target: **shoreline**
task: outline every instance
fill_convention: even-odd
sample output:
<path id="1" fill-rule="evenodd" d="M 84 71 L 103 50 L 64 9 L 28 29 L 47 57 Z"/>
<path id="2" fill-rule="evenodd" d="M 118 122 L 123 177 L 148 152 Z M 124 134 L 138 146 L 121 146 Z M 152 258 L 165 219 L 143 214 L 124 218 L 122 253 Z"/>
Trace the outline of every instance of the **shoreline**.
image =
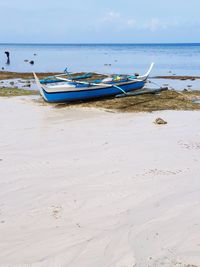
<path id="1" fill-rule="evenodd" d="M 200 90 L 193 90 L 190 84 L 188 87 L 182 91 L 172 89 L 162 92 L 154 94 L 148 94 L 129 97 L 115 98 L 96 99 L 96 100 L 74 103 L 66 103 L 48 104 L 60 108 L 76 106 L 82 108 L 84 107 L 101 108 L 112 111 L 121 112 L 150 112 L 164 110 L 200 110 L 200 105 L 198 101 L 200 101 Z M 33 74 L 28 72 L 27 73 L 15 72 L 10 72 L 0 71 L 0 84 L 1 82 L 0 95 L 2 97 L 16 96 L 23 95 L 35 95 L 39 94 L 33 81 Z M 200 79 L 200 77 L 196 76 L 160 76 L 149 81 L 154 85 L 154 80 L 159 79 L 163 80 L 171 78 L 172 79 L 177 79 L 181 81 L 190 80 Z M 56 73 L 48 72 L 50 73 L 36 73 L 41 78 L 55 75 Z M 93 78 L 103 77 L 103 75 L 94 73 Z M 73 73 L 73 75 L 80 75 L 85 74 L 82 72 L 80 73 Z M 90 77 L 88 81 L 91 79 Z"/>
<path id="2" fill-rule="evenodd" d="M 33 73 L 31 72 L 16 72 L 4 71 L 0 71 L 0 80 L 11 79 L 19 78 L 24 79 L 29 79 L 33 78 Z M 186 75 L 167 75 L 161 76 L 163 75 L 159 75 L 157 76 L 153 76 L 149 78 L 156 79 L 169 79 L 186 80 L 193 80 L 200 79 L 200 76 Z M 61 73 L 59 72 L 36 72 L 37 75 L 40 79 L 44 78 L 48 76 L 53 76 Z M 77 73 L 73 73 L 73 75 L 81 75 L 86 73 L 84 72 L 75 72 Z M 102 74 L 98 74 L 92 71 L 90 72 L 99 75 L 101 75 Z M 103 76 L 103 73 L 102 75 Z"/>
<path id="3" fill-rule="evenodd" d="M 198 102 L 200 99 L 200 91 L 188 91 L 180 92 L 171 90 L 167 90 L 156 94 L 146 94 L 142 95 L 117 98 L 116 97 L 103 99 L 80 102 L 72 103 L 46 103 L 41 97 L 41 103 L 57 108 L 77 107 L 82 108 L 86 107 L 89 108 L 96 108 L 119 112 L 134 112 L 149 112 L 165 110 L 200 110 L 200 103 Z M 19 89 L 7 88 L 2 88 L 0 91 L 0 97 L 10 97 L 32 95 L 39 95 L 39 91 Z"/>

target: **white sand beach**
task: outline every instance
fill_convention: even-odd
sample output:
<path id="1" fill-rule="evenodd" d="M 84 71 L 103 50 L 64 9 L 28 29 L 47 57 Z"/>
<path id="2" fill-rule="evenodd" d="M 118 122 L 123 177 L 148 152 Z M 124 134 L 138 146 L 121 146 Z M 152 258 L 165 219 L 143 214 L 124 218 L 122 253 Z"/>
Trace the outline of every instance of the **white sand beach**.
<path id="1" fill-rule="evenodd" d="M 188 265 L 200 266 L 200 112 L 190 111 L 169 111 L 150 113 L 115 113 L 92 109 L 58 108 L 33 101 L 33 97 L 14 97 L 12 98 L 0 98 L 0 257 L 0 266 L 5 267 L 65 267 L 161 267 L 184 267 Z M 152 122 L 158 117 L 163 117 L 169 124 L 160 126 Z"/>

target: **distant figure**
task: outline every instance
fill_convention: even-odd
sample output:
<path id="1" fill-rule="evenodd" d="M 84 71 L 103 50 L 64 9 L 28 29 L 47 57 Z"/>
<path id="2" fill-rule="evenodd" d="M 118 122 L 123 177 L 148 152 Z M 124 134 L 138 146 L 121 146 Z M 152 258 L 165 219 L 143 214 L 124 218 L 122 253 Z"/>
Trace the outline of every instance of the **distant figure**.
<path id="1" fill-rule="evenodd" d="M 5 51 L 6 57 L 7 55 L 7 60 L 6 64 L 9 65 L 10 63 L 10 53 L 7 51 Z"/>

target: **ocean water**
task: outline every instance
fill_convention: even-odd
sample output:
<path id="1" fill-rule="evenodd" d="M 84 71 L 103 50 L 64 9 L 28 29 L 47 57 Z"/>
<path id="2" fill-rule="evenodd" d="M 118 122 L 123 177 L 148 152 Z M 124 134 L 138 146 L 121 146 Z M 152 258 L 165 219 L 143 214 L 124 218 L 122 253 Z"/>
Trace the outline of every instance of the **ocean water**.
<path id="1" fill-rule="evenodd" d="M 131 74 L 136 72 L 143 74 L 148 68 L 151 62 L 155 62 L 155 66 L 152 72 L 151 76 L 162 75 L 200 75 L 200 44 L 0 44 L 0 69 L 4 68 L 5 70 L 22 72 L 23 71 L 27 72 L 34 71 L 45 72 L 56 71 L 61 72 L 67 67 L 69 71 L 73 72 L 86 71 L 93 71 L 107 73 L 122 73 Z M 6 58 L 5 51 L 10 51 L 10 64 L 6 65 Z M 23 60 L 34 60 L 34 65 L 33 66 Z"/>

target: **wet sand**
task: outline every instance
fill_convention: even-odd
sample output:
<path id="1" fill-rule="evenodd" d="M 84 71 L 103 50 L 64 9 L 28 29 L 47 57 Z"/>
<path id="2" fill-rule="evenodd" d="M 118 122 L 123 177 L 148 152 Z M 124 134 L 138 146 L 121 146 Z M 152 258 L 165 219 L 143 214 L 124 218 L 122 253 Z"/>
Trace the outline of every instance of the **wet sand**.
<path id="1" fill-rule="evenodd" d="M 195 76 L 181 75 L 183 76 L 177 75 L 166 75 L 164 76 L 156 76 L 153 78 L 162 79 L 170 79 L 185 80 L 191 80 L 200 79 L 200 76 Z"/>
<path id="2" fill-rule="evenodd" d="M 33 79 L 34 77 L 33 78 L 33 73 L 29 72 L 14 72 L 0 71 L 0 80 L 11 79 L 21 78 L 22 79 Z M 37 73 L 38 77 L 42 79 L 43 78 L 48 76 L 52 76 L 56 74 L 57 74 L 59 73 L 54 73 L 50 72 L 48 73 Z"/>
<path id="3" fill-rule="evenodd" d="M 169 111 L 149 113 L 111 113 L 96 109 L 63 107 L 59 109 L 39 102 L 36 95 L 10 98 L 0 98 L 0 207 L 0 267 L 16 266 L 41 267 L 51 266 L 90 267 L 98 266 L 115 267 L 145 267 L 171 267 L 200 266 L 200 202 L 199 198 L 200 182 L 200 113 L 195 111 Z M 164 118 L 169 124 L 160 126 L 153 123 L 158 116 Z"/>
<path id="4" fill-rule="evenodd" d="M 169 75 L 167 76 L 163 76 L 151 77 L 149 80 L 150 83 L 146 85 L 149 88 L 167 87 L 171 90 L 172 89 L 179 91 L 188 90 L 200 90 L 200 76 L 185 76 Z M 1 71 L 0 72 L 0 89 L 3 88 L 16 88 L 28 90 L 37 90 L 37 87 L 34 82 L 33 75 L 32 73 L 11 72 Z M 92 72 L 93 74 L 94 75 L 90 78 L 86 80 L 88 81 L 104 78 L 107 76 L 104 75 Z M 37 73 L 38 77 L 42 79 L 46 77 L 51 77 L 57 73 Z M 75 73 L 71 75 L 77 76 L 82 75 L 85 73 L 83 72 L 79 72 L 81 73 Z"/>
<path id="5" fill-rule="evenodd" d="M 0 80 L 9 79 L 21 78 L 24 79 L 29 79 L 33 78 L 33 74 L 30 72 L 14 72 L 4 71 L 0 71 Z M 196 76 L 182 75 L 183 76 L 177 75 L 167 75 L 163 76 L 156 76 L 151 78 L 164 79 L 170 79 L 187 80 L 200 79 L 200 76 Z M 39 72 L 38 71 L 37 76 L 42 79 L 48 76 L 52 76 L 60 73 L 52 72 Z M 84 72 L 80 72 L 78 73 L 74 73 L 74 75 L 79 75 L 84 74 Z"/>
<path id="6" fill-rule="evenodd" d="M 48 105 L 54 108 L 66 108 L 70 107 L 85 108 L 94 108 L 103 109 L 112 112 L 148 112 L 166 110 L 200 110 L 200 103 L 199 105 L 200 97 L 200 91 L 187 91 L 181 92 L 169 90 L 156 93 L 150 93 L 144 90 L 144 94 L 135 96 L 117 97 L 95 100 L 81 102 L 61 103 L 47 103 L 40 97 L 36 100 L 42 105 Z M 8 97 L 23 95 L 21 96 L 30 95 L 36 95 L 40 93 L 38 91 L 17 89 L 9 88 L 0 88 L 0 97 Z"/>
<path id="7" fill-rule="evenodd" d="M 94 101 L 78 103 L 74 104 L 65 104 L 63 103 L 59 104 L 55 104 L 56 107 L 63 107 L 74 106 L 82 108 L 86 107 L 106 109 L 107 110 L 121 112 L 148 112 L 166 110 L 200 110 L 200 104 L 194 100 L 200 100 L 200 91 L 188 91 L 180 92 L 169 90 L 163 91 L 159 93 L 153 94 L 147 94 L 127 97 L 117 98 L 103 99 Z"/>

